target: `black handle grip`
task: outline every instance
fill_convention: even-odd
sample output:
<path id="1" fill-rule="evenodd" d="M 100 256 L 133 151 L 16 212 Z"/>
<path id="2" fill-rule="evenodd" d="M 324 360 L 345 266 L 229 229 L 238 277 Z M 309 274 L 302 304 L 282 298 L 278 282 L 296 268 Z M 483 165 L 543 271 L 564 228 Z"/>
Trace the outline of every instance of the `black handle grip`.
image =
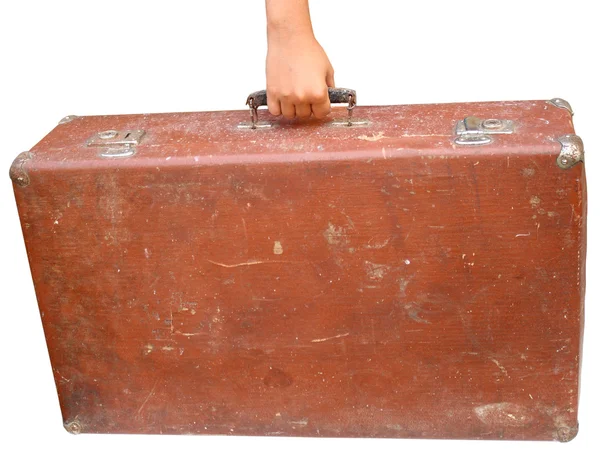
<path id="1" fill-rule="evenodd" d="M 350 89 L 340 88 L 328 88 L 329 97 L 330 103 L 346 103 L 353 107 L 356 103 L 356 91 Z M 261 90 L 250 94 L 247 99 L 246 104 L 255 109 L 261 106 L 267 106 L 267 94 L 265 90 Z"/>

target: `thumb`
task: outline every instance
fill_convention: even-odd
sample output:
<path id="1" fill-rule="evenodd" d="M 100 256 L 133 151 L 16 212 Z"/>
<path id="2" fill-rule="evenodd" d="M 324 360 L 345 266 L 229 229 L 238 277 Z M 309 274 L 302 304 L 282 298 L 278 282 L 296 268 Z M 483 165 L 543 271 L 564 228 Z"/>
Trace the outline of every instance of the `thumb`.
<path id="1" fill-rule="evenodd" d="M 328 87 L 333 88 L 335 87 L 334 74 L 334 72 L 332 68 L 330 68 L 326 75 L 326 83 Z"/>

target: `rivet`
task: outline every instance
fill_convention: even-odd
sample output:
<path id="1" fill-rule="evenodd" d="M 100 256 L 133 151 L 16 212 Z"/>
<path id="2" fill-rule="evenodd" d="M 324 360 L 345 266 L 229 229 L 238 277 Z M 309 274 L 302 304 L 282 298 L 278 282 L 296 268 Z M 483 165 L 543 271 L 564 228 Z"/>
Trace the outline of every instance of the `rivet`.
<path id="1" fill-rule="evenodd" d="M 68 432 L 75 435 L 79 434 L 82 432 L 82 428 L 81 424 L 77 421 L 73 421 L 68 423 L 65 427 Z"/>
<path id="2" fill-rule="evenodd" d="M 501 128 L 503 124 L 501 120 L 495 119 L 488 119 L 483 121 L 482 126 L 487 129 L 497 129 Z"/>
<path id="3" fill-rule="evenodd" d="M 557 432 L 557 436 L 559 441 L 562 442 L 567 442 L 571 440 L 572 439 L 571 430 L 569 427 L 560 427 Z"/>

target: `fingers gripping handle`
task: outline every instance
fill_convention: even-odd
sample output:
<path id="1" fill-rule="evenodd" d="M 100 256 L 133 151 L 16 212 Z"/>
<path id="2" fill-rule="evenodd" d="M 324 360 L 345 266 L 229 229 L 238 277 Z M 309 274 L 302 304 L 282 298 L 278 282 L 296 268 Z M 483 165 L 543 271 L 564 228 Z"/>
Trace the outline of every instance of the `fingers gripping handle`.
<path id="1" fill-rule="evenodd" d="M 340 88 L 328 88 L 328 91 L 330 103 L 347 103 L 348 116 L 347 125 L 350 126 L 353 124 L 352 119 L 352 112 L 356 104 L 356 91 L 350 89 Z M 249 106 L 251 114 L 251 123 L 248 127 L 255 130 L 258 126 L 259 128 L 257 107 L 267 106 L 267 94 L 265 90 L 261 90 L 250 94 L 247 99 L 246 104 Z"/>
<path id="2" fill-rule="evenodd" d="M 330 103 L 346 103 L 350 105 L 356 105 L 356 91 L 350 89 L 340 88 L 328 88 L 329 97 Z M 258 107 L 267 105 L 267 94 L 265 90 L 261 90 L 250 94 L 247 99 L 246 104 L 252 107 L 258 108 Z"/>

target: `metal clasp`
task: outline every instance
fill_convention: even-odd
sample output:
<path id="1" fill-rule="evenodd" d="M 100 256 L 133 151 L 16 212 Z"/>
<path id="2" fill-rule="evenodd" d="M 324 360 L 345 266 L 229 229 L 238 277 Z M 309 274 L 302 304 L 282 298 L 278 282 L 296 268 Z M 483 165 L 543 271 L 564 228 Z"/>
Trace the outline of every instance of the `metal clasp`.
<path id="1" fill-rule="evenodd" d="M 352 126 L 353 124 L 352 116 L 353 114 L 353 110 L 356 105 L 356 101 L 354 97 L 350 94 L 348 98 L 347 113 L 347 119 L 345 120 L 336 120 L 332 121 L 331 125 L 346 126 Z"/>
<path id="2" fill-rule="evenodd" d="M 349 95 L 347 109 L 347 119 L 333 120 L 331 123 L 332 126 L 345 126 L 349 127 L 356 126 L 367 125 L 369 121 L 361 119 L 353 119 L 353 111 L 356 106 L 356 101 L 353 95 Z"/>
<path id="3" fill-rule="evenodd" d="M 94 147 L 101 148 L 99 155 L 103 157 L 126 157 L 133 156 L 136 152 L 136 148 L 145 134 L 145 130 L 126 130 L 122 131 L 114 130 L 108 130 L 99 132 L 86 141 L 87 147 Z"/>
<path id="4" fill-rule="evenodd" d="M 459 145 L 484 145 L 492 142 L 492 135 L 501 134 L 510 134 L 514 133 L 514 123 L 512 120 L 494 119 L 488 119 L 482 120 L 473 116 L 469 116 L 458 122 L 455 129 L 457 137 L 454 142 Z"/>
<path id="5" fill-rule="evenodd" d="M 249 107 L 251 117 L 250 122 L 241 122 L 237 128 L 246 129 L 268 128 L 272 126 L 271 122 L 265 121 L 258 121 L 258 109 L 259 105 L 255 101 L 254 97 L 249 97 L 247 100 L 247 104 Z"/>

